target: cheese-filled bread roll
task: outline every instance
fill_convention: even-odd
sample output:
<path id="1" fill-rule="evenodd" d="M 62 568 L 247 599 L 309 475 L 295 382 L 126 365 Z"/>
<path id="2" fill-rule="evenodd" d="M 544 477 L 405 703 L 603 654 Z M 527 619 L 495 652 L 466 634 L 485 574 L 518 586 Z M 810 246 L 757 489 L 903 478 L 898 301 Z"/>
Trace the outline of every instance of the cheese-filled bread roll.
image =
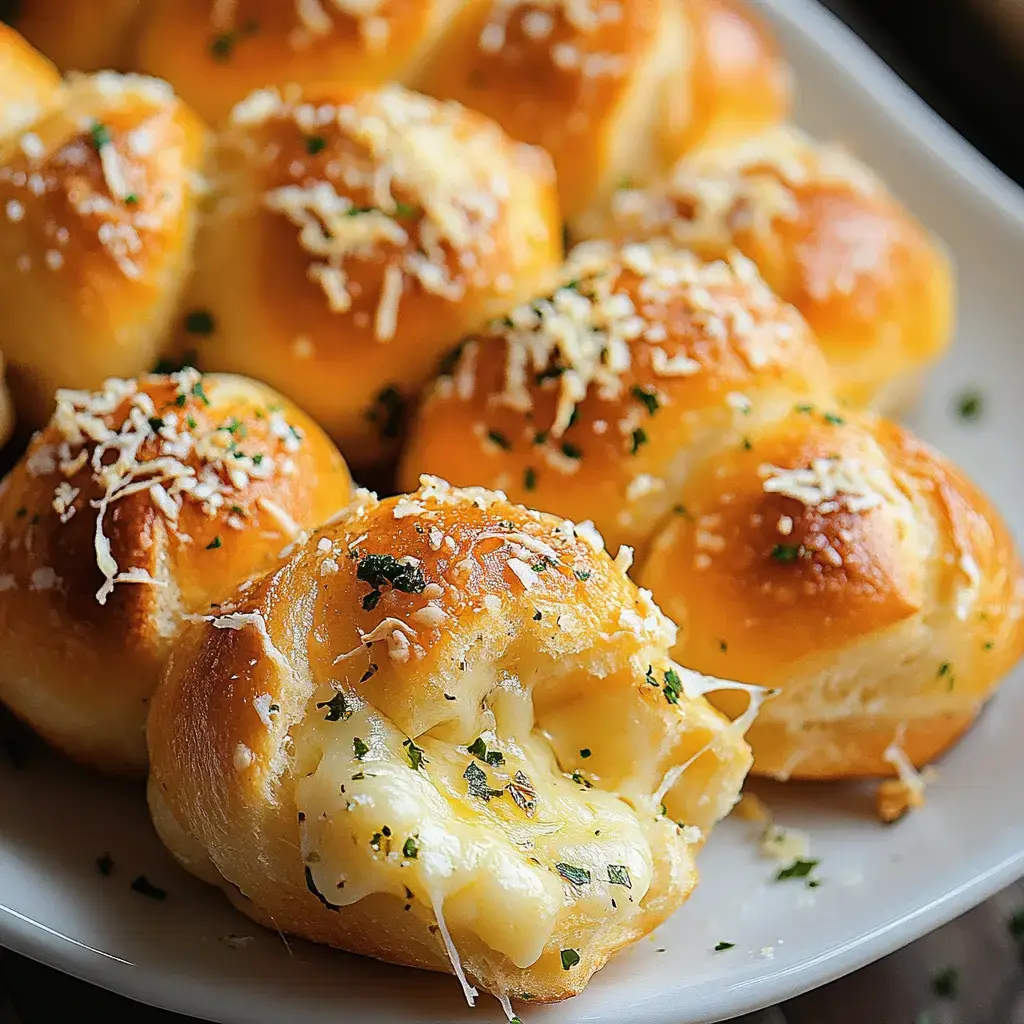
<path id="1" fill-rule="evenodd" d="M 287 562 L 193 628 L 174 653 L 150 713 L 150 807 L 161 838 L 188 869 L 225 890 L 238 908 L 269 927 L 387 961 L 457 974 L 471 1002 L 477 986 L 500 997 L 551 1001 L 578 993 L 612 954 L 646 934 L 684 901 L 697 881 L 693 858 L 710 828 L 732 807 L 750 760 L 741 722 L 731 723 L 706 704 L 701 692 L 724 684 L 681 669 L 667 658 L 675 628 L 626 575 L 628 552 L 612 561 L 593 529 L 515 506 L 500 494 L 425 478 L 417 492 L 379 502 L 366 495 L 337 520 L 312 536 Z"/>
<path id="2" fill-rule="evenodd" d="M 643 548 L 655 528 L 679 501 L 680 488 L 694 468 L 742 445 L 758 421 L 774 419 L 809 395 L 828 395 L 831 382 L 818 347 L 799 314 L 771 293 L 747 259 L 707 262 L 691 254 L 656 245 L 615 245 L 596 242 L 578 246 L 563 269 L 559 286 L 514 309 L 482 333 L 466 339 L 428 394 L 412 425 L 400 468 L 400 486 L 410 487 L 420 472 L 441 474 L 462 485 L 477 482 L 502 489 L 516 499 L 574 519 L 592 519 L 611 544 L 626 543 Z"/>
<path id="3" fill-rule="evenodd" d="M 62 83 L 59 73 L 52 63 L 36 50 L 21 36 L 7 25 L 0 23 L 0 140 L 11 135 L 38 118 L 45 109 L 57 103 L 61 94 Z"/>
<path id="4" fill-rule="evenodd" d="M 191 263 L 205 129 L 164 83 L 136 76 L 103 73 L 72 79 L 57 106 L 17 133 L 0 141 L 0 306 L 5 311 L 0 328 L 0 347 L 8 362 L 9 383 L 18 409 L 30 426 L 42 426 L 52 410 L 54 391 L 60 387 L 96 389 L 110 376 L 133 376 L 150 370 L 172 326 Z"/>
<path id="5" fill-rule="evenodd" d="M 752 138 L 697 151 L 681 161 L 666 180 L 646 190 L 623 189 L 612 198 L 610 215 L 595 214 L 582 233 L 625 241 L 661 239 L 713 258 L 738 248 L 755 263 L 774 292 L 801 311 L 818 338 L 834 372 L 840 399 L 893 415 L 915 398 L 922 371 L 946 349 L 951 337 L 954 283 L 945 250 L 865 166 L 837 146 L 821 144 L 786 126 Z"/>
<path id="6" fill-rule="evenodd" d="M 738 449 L 693 473 L 679 497 L 687 513 L 671 519 L 637 573 L 681 628 L 675 656 L 698 669 L 781 689 L 750 731 L 757 773 L 785 779 L 897 774 L 903 757 L 919 767 L 934 759 L 965 730 L 1024 649 L 1024 580 L 1012 537 L 997 512 L 956 467 L 903 429 L 871 416 L 837 411 L 836 406 L 807 404 L 772 426 L 752 432 L 750 448 Z M 729 709 L 729 696 L 711 698 Z"/>
<path id="7" fill-rule="evenodd" d="M 59 391 L 55 415 L 0 487 L 0 699 L 55 746 L 80 761 L 108 770 L 142 772 L 147 764 L 144 730 L 148 702 L 175 638 L 191 616 L 209 612 L 242 580 L 269 567 L 302 530 L 321 523 L 350 500 L 350 477 L 337 451 L 311 419 L 269 388 L 246 379 L 186 371 L 173 375 L 109 381 L 99 393 Z"/>
<path id="8" fill-rule="evenodd" d="M 236 108 L 216 148 L 211 206 L 198 243 L 197 268 L 186 304 L 202 335 L 184 339 L 204 368 L 246 373 L 272 384 L 301 404 L 327 429 L 353 463 L 368 466 L 395 450 L 405 406 L 434 374 L 440 358 L 458 339 L 547 285 L 560 259 L 561 237 L 549 161 L 540 151 L 511 141 L 491 122 L 453 103 L 441 103 L 391 85 L 376 92 L 354 95 L 338 87 L 260 91 Z"/>

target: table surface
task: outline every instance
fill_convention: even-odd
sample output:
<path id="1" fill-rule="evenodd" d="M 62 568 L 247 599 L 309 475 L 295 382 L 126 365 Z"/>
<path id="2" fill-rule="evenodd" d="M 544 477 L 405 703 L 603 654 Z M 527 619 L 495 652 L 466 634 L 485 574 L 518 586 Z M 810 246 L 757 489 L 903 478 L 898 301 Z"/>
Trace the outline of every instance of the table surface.
<path id="1" fill-rule="evenodd" d="M 739 1019 L 735 1024 L 1024 1024 L 1024 938 L 1015 937 L 1010 924 L 1016 914 L 1024 915 L 1024 884 L 1023 880 L 949 925 L 880 961 L 830 985 L 763 1012 Z M 1024 113 L 1024 90 L 1006 89 L 1006 77 L 1021 73 L 1006 54 L 999 58 L 985 49 L 986 59 L 965 63 L 976 47 L 961 45 L 977 29 L 957 24 L 965 5 L 956 0 L 829 0 L 824 0 L 950 122 L 1019 181 L 1024 182 L 1024 133 L 1003 130 L 1006 124 L 1021 124 L 1021 117 L 1007 117 L 1007 104 L 1016 104 L 1014 113 Z M 0 950 L 0 1024 L 50 1024 L 72 1018 L 138 1024 L 187 1024 L 186 1018 L 140 1005 L 61 974 L 8 951 Z M 951 78 L 958 85 L 954 91 L 933 84 Z M 956 56 L 943 68 L 938 62 L 946 51 Z M 993 106 L 992 89 L 1000 98 Z M 997 75 L 1000 60 L 1005 77 Z"/>

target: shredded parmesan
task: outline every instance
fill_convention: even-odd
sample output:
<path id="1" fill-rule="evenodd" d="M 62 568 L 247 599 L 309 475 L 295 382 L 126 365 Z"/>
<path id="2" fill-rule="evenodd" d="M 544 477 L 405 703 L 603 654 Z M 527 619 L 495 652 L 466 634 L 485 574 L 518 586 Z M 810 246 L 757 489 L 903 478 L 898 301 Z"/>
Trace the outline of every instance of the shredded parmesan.
<path id="1" fill-rule="evenodd" d="M 794 499 L 809 507 L 814 507 L 824 514 L 837 511 L 843 507 L 854 513 L 867 511 L 883 504 L 885 500 L 877 488 L 886 488 L 883 471 L 875 467 L 866 465 L 856 457 L 841 458 L 815 458 L 808 467 L 786 468 L 765 464 L 758 468 L 765 493 L 777 493 Z"/>

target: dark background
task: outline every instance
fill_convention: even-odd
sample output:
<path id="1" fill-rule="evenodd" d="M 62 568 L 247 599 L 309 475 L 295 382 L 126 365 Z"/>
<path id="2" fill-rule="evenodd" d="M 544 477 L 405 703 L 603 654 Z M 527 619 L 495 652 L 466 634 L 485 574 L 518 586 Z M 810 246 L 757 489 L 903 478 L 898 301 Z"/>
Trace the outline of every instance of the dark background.
<path id="1" fill-rule="evenodd" d="M 874 50 L 952 126 L 1018 183 L 1024 185 L 1024 31 L 1017 40 L 996 18 L 984 16 L 989 0 L 821 0 L 870 44 Z"/>

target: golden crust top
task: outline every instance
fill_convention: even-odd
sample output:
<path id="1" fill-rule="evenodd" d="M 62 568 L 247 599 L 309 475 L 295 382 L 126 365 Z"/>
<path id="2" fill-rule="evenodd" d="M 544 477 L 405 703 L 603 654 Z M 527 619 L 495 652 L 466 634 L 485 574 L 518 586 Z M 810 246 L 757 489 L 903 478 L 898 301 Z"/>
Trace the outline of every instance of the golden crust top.
<path id="1" fill-rule="evenodd" d="M 830 383 L 814 341 L 798 314 L 773 296 L 746 259 L 706 263 L 691 254 L 660 246 L 587 243 L 571 253 L 556 292 L 521 306 L 463 345 L 449 372 L 434 385 L 412 430 L 400 474 L 407 487 L 419 471 L 439 472 L 459 481 L 484 481 L 540 507 L 579 517 L 584 507 L 608 537 L 640 544 L 676 501 L 680 483 L 694 463 L 711 452 L 739 445 L 751 426 L 783 402 L 790 406 L 800 395 L 824 393 Z"/>
<path id="2" fill-rule="evenodd" d="M 626 189 L 612 197 L 610 218 L 595 217 L 588 229 L 622 240 L 661 238 L 716 258 L 736 247 L 754 261 L 770 286 L 807 318 L 835 369 L 841 395 L 862 405 L 879 392 L 886 381 L 929 362 L 948 342 L 952 284 L 946 259 L 934 240 L 892 197 L 871 171 L 837 146 L 817 144 L 793 128 L 785 127 L 742 141 L 701 150 L 683 159 L 665 182 L 646 191 Z"/>
<path id="3" fill-rule="evenodd" d="M 3 340 L 15 402 L 31 426 L 42 426 L 53 407 L 53 392 L 60 387 L 98 388 L 108 376 L 133 376 L 151 369 L 166 334 L 190 266 L 206 131 L 164 83 L 143 77 L 105 73 L 70 79 L 58 105 L 20 132 L 0 143 L 0 258 L 0 300 L 6 312 Z"/>
<path id="4" fill-rule="evenodd" d="M 576 993 L 613 951 L 649 930 L 686 896 L 693 884 L 692 850 L 732 801 L 746 760 L 738 726 L 716 717 L 699 696 L 709 683 L 664 660 L 674 630 L 645 593 L 637 590 L 591 530 L 513 505 L 500 493 L 457 489 L 427 477 L 417 492 L 380 502 L 367 495 L 308 541 L 285 566 L 248 589 L 189 639 L 174 659 L 149 721 L 154 765 L 150 794 L 158 826 L 173 849 L 202 873 L 245 892 L 241 908 L 286 930 L 394 961 L 450 971 L 495 993 L 549 1000 Z M 202 742 L 182 744 L 186 719 Z"/>

